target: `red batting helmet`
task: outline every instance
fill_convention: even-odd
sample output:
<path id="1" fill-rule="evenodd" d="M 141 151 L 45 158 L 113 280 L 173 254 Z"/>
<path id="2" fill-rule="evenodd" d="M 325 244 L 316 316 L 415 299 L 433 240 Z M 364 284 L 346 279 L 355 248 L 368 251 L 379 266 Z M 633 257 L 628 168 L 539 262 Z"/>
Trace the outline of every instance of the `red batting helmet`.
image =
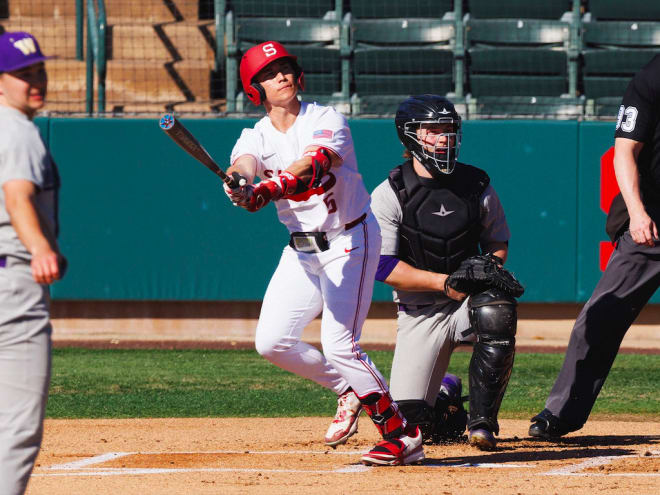
<path id="1" fill-rule="evenodd" d="M 252 80 L 258 72 L 272 62 L 281 58 L 289 58 L 293 65 L 295 72 L 295 76 L 300 90 L 304 90 L 304 75 L 302 69 L 297 62 L 297 57 L 289 54 L 282 44 L 275 41 L 267 41 L 251 48 L 242 56 L 240 67 L 240 75 L 243 88 L 249 99 L 256 105 L 260 105 L 265 98 L 265 91 L 259 83 L 253 83 Z"/>

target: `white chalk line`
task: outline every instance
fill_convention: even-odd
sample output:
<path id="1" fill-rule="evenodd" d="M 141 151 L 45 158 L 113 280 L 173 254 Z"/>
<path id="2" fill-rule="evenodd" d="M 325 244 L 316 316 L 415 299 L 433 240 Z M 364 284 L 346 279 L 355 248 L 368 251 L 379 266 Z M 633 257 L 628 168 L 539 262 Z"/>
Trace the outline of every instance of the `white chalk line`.
<path id="1" fill-rule="evenodd" d="M 46 469 L 57 470 L 70 470 L 84 468 L 91 465 L 98 464 L 126 456 L 136 454 L 133 452 L 111 452 L 67 463 L 50 466 Z"/>
<path id="2" fill-rule="evenodd" d="M 103 476 L 136 475 L 173 474 L 200 472 L 235 472 L 258 473 L 310 473 L 314 474 L 351 473 L 364 472 L 373 469 L 363 465 L 356 465 L 330 470 L 307 470 L 285 469 L 238 468 L 101 468 L 91 469 L 87 468 L 81 471 L 56 473 L 38 473 L 31 475 L 40 477 L 51 476 Z"/>
<path id="3" fill-rule="evenodd" d="M 586 477 L 593 476 L 601 476 L 648 477 L 660 477 L 660 473 L 620 473 L 612 472 L 604 473 L 582 472 L 586 469 L 606 465 L 620 459 L 629 458 L 635 458 L 658 457 L 659 452 L 653 451 L 650 456 L 640 455 L 623 455 L 601 456 L 588 459 L 580 463 L 567 466 L 540 474 L 546 476 L 560 475 L 558 476 L 582 476 Z"/>
<path id="4" fill-rule="evenodd" d="M 242 455 L 336 455 L 350 456 L 363 455 L 364 451 L 333 451 L 288 450 L 272 451 L 223 450 L 221 451 L 192 451 L 170 452 L 111 452 L 67 463 L 54 465 L 44 468 L 50 471 L 66 471 L 54 473 L 35 473 L 31 476 L 106 476 L 129 475 L 161 474 L 203 472 L 250 472 L 273 473 L 346 473 L 350 474 L 369 471 L 374 468 L 358 464 L 346 466 L 330 470 L 276 469 L 250 468 L 115 468 L 91 467 L 95 465 L 132 455 L 207 455 L 211 454 Z M 515 468 L 530 467 L 530 465 L 510 465 L 491 463 L 440 463 L 426 465 L 425 467 L 443 468 L 458 467 L 483 468 Z"/>
<path id="5" fill-rule="evenodd" d="M 35 473 L 31 476 L 106 476 L 129 475 L 144 475 L 201 472 L 240 472 L 283 473 L 353 473 L 366 472 L 374 468 L 358 464 L 330 470 L 239 468 L 102 468 L 94 465 L 132 455 L 207 455 L 211 454 L 240 455 L 339 455 L 347 456 L 362 455 L 363 451 L 329 451 L 294 450 L 271 451 L 230 450 L 216 451 L 149 452 L 112 452 L 70 462 L 43 468 L 50 471 L 66 471 L 57 473 Z M 645 458 L 641 455 L 619 455 L 617 456 L 600 456 L 582 462 L 539 474 L 545 476 L 614 476 L 637 477 L 660 477 L 660 473 L 602 473 L 582 472 L 586 469 L 609 464 L 619 459 L 628 458 Z M 537 467 L 534 463 L 513 464 L 495 463 L 446 463 L 433 461 L 423 466 L 434 468 L 524 468 Z M 650 451 L 652 457 L 660 456 L 660 451 Z"/>

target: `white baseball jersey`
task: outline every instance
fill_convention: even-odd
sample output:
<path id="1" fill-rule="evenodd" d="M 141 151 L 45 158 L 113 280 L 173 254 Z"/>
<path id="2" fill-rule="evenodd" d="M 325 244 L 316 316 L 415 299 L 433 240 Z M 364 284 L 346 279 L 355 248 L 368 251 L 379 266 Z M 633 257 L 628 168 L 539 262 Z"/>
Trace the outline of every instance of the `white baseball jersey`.
<path id="1" fill-rule="evenodd" d="M 370 306 L 381 243 L 379 226 L 370 209 L 370 198 L 358 172 L 352 137 L 345 118 L 332 108 L 304 102 L 293 126 L 283 133 L 274 128 L 268 116 L 264 117 L 251 129 L 244 130 L 233 150 L 231 157 L 232 164 L 242 155 L 251 155 L 257 160 L 257 176 L 263 180 L 274 176 L 302 157 L 306 148 L 314 145 L 329 148 L 343 159 L 342 165 L 331 169 L 318 188 L 298 199 L 276 201 L 279 218 L 291 232 L 326 232 L 329 243 L 328 250 L 317 253 L 298 252 L 286 245 L 265 294 L 255 335 L 255 347 L 260 354 L 278 366 L 315 382 L 341 395 L 350 385 L 359 396 L 387 392 L 386 380 L 359 345 L 361 330 Z M 323 352 L 302 340 L 303 329 L 322 312 L 321 337 Z"/>
<path id="2" fill-rule="evenodd" d="M 351 133 L 345 117 L 331 107 L 302 102 L 300 111 L 292 127 L 284 133 L 276 129 L 267 115 L 256 123 L 253 129 L 244 129 L 231 154 L 232 165 L 241 155 L 251 155 L 257 160 L 257 176 L 261 179 L 271 178 L 288 168 L 293 162 L 301 158 L 306 148 L 310 146 L 320 146 L 330 149 L 343 159 L 341 167 L 333 167 L 327 175 L 323 177 L 321 185 L 309 193 L 300 196 L 302 200 L 284 199 L 275 202 L 280 220 L 291 232 L 303 232 L 316 231 L 331 232 L 342 228 L 368 211 L 370 199 L 358 170 Z"/>

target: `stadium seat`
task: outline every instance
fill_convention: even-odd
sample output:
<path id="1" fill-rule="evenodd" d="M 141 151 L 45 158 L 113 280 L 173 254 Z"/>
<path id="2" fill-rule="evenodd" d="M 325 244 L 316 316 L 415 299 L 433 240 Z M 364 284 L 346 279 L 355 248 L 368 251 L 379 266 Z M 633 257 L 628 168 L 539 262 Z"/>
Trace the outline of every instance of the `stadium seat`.
<path id="1" fill-rule="evenodd" d="M 227 108 L 229 112 L 258 110 L 254 107 L 245 106 L 238 71 L 241 56 L 247 50 L 258 43 L 272 39 L 279 41 L 297 57 L 305 72 L 305 99 L 346 106 L 341 110 L 348 111 L 349 88 L 348 63 L 343 56 L 348 53 L 348 26 L 340 21 L 315 18 L 283 18 L 243 17 L 235 19 L 230 11 L 227 22 Z"/>
<path id="2" fill-rule="evenodd" d="M 452 12 L 454 8 L 454 0 L 425 0 L 403 1 L 391 1 L 375 2 L 372 0 L 350 0 L 350 13 L 357 19 L 430 18 L 443 18 L 447 12 Z"/>
<path id="3" fill-rule="evenodd" d="M 655 21 L 660 21 L 660 2 L 645 0 L 589 0 L 588 5 L 588 10 L 592 17 L 592 20 L 611 20 L 615 21 L 620 20 Z"/>
<path id="4" fill-rule="evenodd" d="M 592 21 L 583 23 L 583 76 L 584 92 L 587 99 L 595 101 L 588 103 L 587 109 L 594 111 L 594 116 L 615 118 L 618 106 L 612 103 L 613 98 L 620 100 L 632 76 L 656 54 L 660 52 L 660 26 L 657 22 L 617 21 Z"/>
<path id="5" fill-rule="evenodd" d="M 586 100 L 585 105 L 585 116 L 592 120 L 596 119 L 609 120 L 613 120 L 617 118 L 619 108 L 621 104 L 623 92 L 621 96 L 613 97 L 602 97 Z"/>
<path id="6" fill-rule="evenodd" d="M 284 1 L 246 0 L 226 0 L 228 5 L 228 10 L 232 10 L 236 17 L 298 17 L 323 18 L 329 12 L 334 12 L 337 7 L 335 0 L 288 0 Z"/>
<path id="7" fill-rule="evenodd" d="M 466 28 L 466 36 L 469 59 L 469 77 L 470 91 L 473 97 L 488 96 L 559 96 L 568 92 L 567 70 L 569 33 L 569 23 L 557 21 L 519 19 L 507 19 L 485 20 L 469 19 Z"/>
<path id="8" fill-rule="evenodd" d="M 469 118 L 527 118 L 532 116 L 539 118 L 570 119 L 581 118 L 584 114 L 585 100 L 579 97 L 541 97 L 527 96 L 491 97 L 485 96 L 477 99 L 467 98 L 467 110 Z"/>
<path id="9" fill-rule="evenodd" d="M 573 0 L 546 0 L 542 1 L 520 0 L 503 0 L 499 1 L 487 0 L 468 0 L 468 11 L 471 17 L 481 19 L 514 18 L 552 19 L 559 20 L 565 12 L 572 10 Z"/>
<path id="10" fill-rule="evenodd" d="M 562 118 L 585 105 L 578 98 L 579 31 L 581 0 L 548 0 L 540 3 L 527 0 L 505 0 L 498 2 L 487 0 L 466 0 L 467 12 L 465 19 L 465 46 L 467 54 L 467 87 L 469 109 L 480 111 L 475 115 L 485 116 L 490 108 L 499 115 L 524 115 L 525 108 L 534 116 L 551 116 L 551 109 L 555 108 L 562 111 L 555 117 Z M 483 105 L 475 103 L 484 97 Z M 553 104 L 552 98 L 558 99 Z"/>
<path id="11" fill-rule="evenodd" d="M 370 1 L 351 1 L 351 13 L 354 17 L 351 24 L 353 92 L 351 99 L 353 115 L 388 115 L 394 113 L 402 100 L 413 94 L 426 93 L 446 94 L 454 90 L 454 57 L 453 48 L 456 35 L 455 22 L 447 12 L 453 8 L 453 1 L 423 1 L 417 2 L 385 2 L 377 5 Z"/>

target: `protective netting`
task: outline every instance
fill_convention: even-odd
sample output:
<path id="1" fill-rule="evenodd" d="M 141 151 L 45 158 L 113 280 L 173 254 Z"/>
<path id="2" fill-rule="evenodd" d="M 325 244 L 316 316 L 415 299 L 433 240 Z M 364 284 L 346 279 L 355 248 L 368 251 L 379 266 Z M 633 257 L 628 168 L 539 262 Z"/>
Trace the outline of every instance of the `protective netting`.
<path id="1" fill-rule="evenodd" d="M 338 106 L 342 112 L 355 116 L 391 116 L 401 100 L 411 94 L 434 93 L 450 96 L 466 118 L 514 117 L 615 119 L 620 99 L 631 76 L 660 51 L 660 2 L 607 0 L 416 0 L 376 2 L 365 0 L 0 0 L 0 29 L 29 31 L 37 37 L 45 53 L 59 57 L 47 63 L 50 78 L 48 110 L 52 112 L 134 114 L 163 112 L 236 114 L 261 112 L 244 97 L 238 75 L 240 56 L 253 45 L 271 39 L 280 41 L 297 56 L 305 72 L 306 87 L 303 97 Z"/>
<path id="2" fill-rule="evenodd" d="M 78 48 L 76 42 L 76 5 L 75 1 L 49 0 L 0 0 L 0 31 L 26 31 L 32 33 L 40 43 L 42 51 L 47 55 L 52 55 L 58 57 L 48 62 L 47 67 L 49 74 L 49 109 L 67 112 L 79 112 L 84 110 L 85 100 L 85 76 L 84 47 Z"/>
<path id="3" fill-rule="evenodd" d="M 194 1 L 190 0 L 167 1 L 161 0 L 0 0 L 0 26 L 7 31 L 28 31 L 36 36 L 44 53 L 58 58 L 48 61 L 49 89 L 46 110 L 59 113 L 102 112 L 131 114 L 161 112 L 167 109 L 176 109 L 182 112 L 212 112 L 217 105 L 223 105 L 224 72 L 216 69 L 216 41 L 213 0 Z M 88 88 L 93 88 L 93 102 L 88 101 Z"/>

